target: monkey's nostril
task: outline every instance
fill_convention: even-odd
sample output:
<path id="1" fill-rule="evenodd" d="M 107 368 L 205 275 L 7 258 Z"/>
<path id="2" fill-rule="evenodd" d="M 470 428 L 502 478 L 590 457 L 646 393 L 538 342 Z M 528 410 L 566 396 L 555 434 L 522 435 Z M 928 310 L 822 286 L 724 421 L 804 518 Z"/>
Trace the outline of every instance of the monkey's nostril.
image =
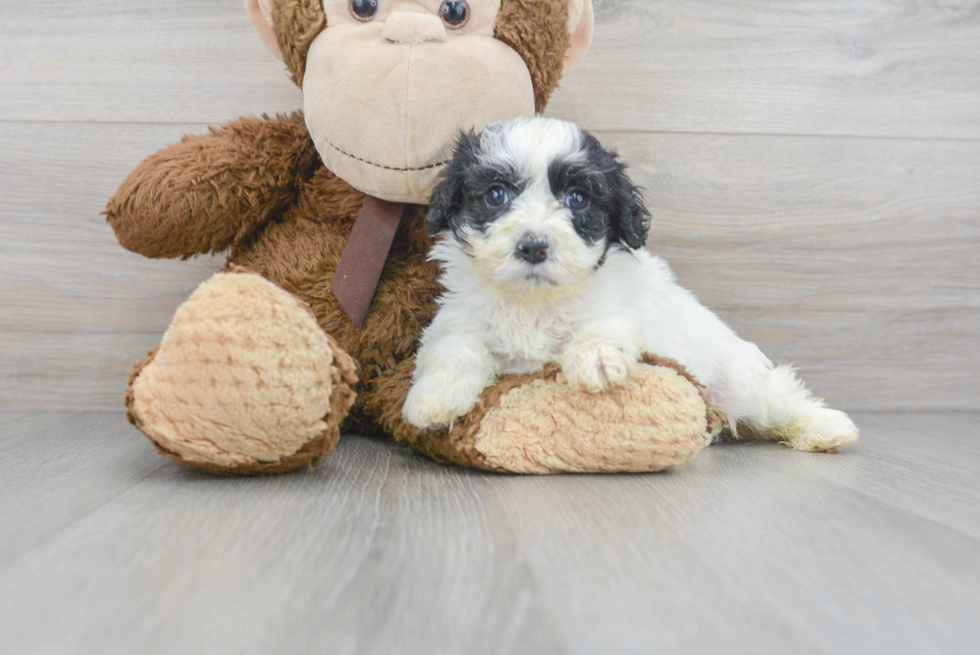
<path id="1" fill-rule="evenodd" d="M 523 239 L 517 246 L 515 253 L 518 259 L 525 261 L 533 265 L 541 264 L 547 260 L 549 255 L 549 246 L 547 242 L 535 239 Z"/>

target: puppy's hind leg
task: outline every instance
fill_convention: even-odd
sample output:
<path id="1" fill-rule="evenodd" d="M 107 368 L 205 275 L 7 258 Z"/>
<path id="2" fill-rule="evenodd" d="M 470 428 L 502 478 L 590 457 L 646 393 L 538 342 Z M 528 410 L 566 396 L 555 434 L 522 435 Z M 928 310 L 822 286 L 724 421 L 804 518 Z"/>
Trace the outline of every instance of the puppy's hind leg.
<path id="1" fill-rule="evenodd" d="M 797 450 L 816 452 L 834 452 L 853 444 L 859 436 L 859 430 L 844 412 L 828 408 L 821 399 L 813 397 L 791 367 L 783 365 L 752 371 L 748 397 L 743 398 L 744 405 L 739 413 L 738 422 L 740 432 L 757 438 L 784 441 Z"/>

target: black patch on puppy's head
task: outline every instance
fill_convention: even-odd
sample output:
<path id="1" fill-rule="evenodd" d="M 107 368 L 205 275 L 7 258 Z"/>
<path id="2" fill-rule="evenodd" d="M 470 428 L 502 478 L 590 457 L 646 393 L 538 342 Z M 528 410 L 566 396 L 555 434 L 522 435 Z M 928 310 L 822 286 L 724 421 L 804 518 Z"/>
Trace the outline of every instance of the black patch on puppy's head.
<path id="1" fill-rule="evenodd" d="M 442 179 L 433 192 L 430 202 L 430 208 L 425 221 L 428 229 L 433 235 L 450 230 L 454 237 L 463 244 L 467 243 L 464 228 L 485 232 L 488 226 L 510 209 L 512 201 L 518 197 L 526 187 L 526 181 L 522 180 L 509 163 L 502 161 L 489 161 L 482 151 L 482 138 L 488 131 L 502 128 L 499 126 L 492 126 L 481 134 L 462 132 L 455 148 L 454 157 L 441 174 Z M 505 189 L 509 199 L 506 203 L 495 206 L 487 200 L 493 188 Z"/>
<path id="2" fill-rule="evenodd" d="M 593 135 L 582 130 L 584 156 L 552 162 L 548 173 L 553 195 L 560 201 L 565 201 L 572 192 L 580 192 L 588 199 L 588 205 L 580 210 L 572 209 L 574 227 L 579 235 L 589 244 L 594 244 L 605 238 L 610 244 L 620 244 L 632 249 L 638 249 L 644 246 L 650 226 L 651 216 L 643 203 L 641 190 L 632 183 L 625 166 L 614 151 L 605 149 Z"/>
<path id="3" fill-rule="evenodd" d="M 593 135 L 581 129 L 582 142 L 578 149 L 552 161 L 547 172 L 552 194 L 571 211 L 574 229 L 584 241 L 592 245 L 604 240 L 610 245 L 620 245 L 632 249 L 643 248 L 649 229 L 651 217 L 643 203 L 640 189 L 634 185 L 615 152 L 604 148 Z M 465 231 L 469 229 L 484 232 L 490 224 L 508 211 L 512 202 L 523 193 L 528 183 L 507 161 L 499 161 L 483 152 L 482 143 L 483 135 L 472 131 L 460 133 L 452 160 L 441 173 L 441 180 L 434 189 L 425 223 L 432 235 L 450 231 L 458 242 L 467 243 Z M 506 204 L 496 205 L 488 201 L 492 189 L 506 189 L 509 199 Z M 578 208 L 569 204 L 568 199 L 572 193 L 581 193 L 588 201 L 585 206 Z M 507 123 L 490 126 L 487 131 L 508 129 Z"/>

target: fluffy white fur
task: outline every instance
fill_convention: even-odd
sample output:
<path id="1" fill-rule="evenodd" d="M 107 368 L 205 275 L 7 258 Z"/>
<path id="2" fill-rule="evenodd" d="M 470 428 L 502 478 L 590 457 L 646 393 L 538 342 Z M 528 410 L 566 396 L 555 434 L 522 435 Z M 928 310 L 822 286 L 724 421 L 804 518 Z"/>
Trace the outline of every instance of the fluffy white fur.
<path id="1" fill-rule="evenodd" d="M 561 363 L 565 382 L 597 394 L 630 378 L 643 351 L 678 360 L 706 386 L 710 401 L 726 415 L 730 423 L 758 437 L 782 440 L 803 451 L 833 451 L 855 442 L 859 430 L 844 413 L 830 409 L 808 392 L 789 366 L 774 366 L 756 345 L 740 339 L 720 318 L 699 303 L 692 293 L 678 286 L 666 262 L 648 252 L 617 247 L 607 250 L 605 241 L 590 245 L 574 230 L 571 213 L 549 186 L 548 167 L 555 159 L 584 157 L 582 132 L 574 124 L 537 118 L 495 127 L 482 135 L 481 148 L 483 162 L 514 166 L 530 181 L 506 212 L 484 230 L 464 228 L 461 240 L 448 231 L 442 234 L 431 256 L 444 266 L 445 293 L 436 317 L 422 337 L 414 383 L 402 412 L 407 421 L 420 428 L 446 425 L 473 409 L 480 393 L 501 374 L 533 372 L 552 360 Z M 549 243 L 550 257 L 535 267 L 515 256 L 516 244 L 530 234 Z"/>

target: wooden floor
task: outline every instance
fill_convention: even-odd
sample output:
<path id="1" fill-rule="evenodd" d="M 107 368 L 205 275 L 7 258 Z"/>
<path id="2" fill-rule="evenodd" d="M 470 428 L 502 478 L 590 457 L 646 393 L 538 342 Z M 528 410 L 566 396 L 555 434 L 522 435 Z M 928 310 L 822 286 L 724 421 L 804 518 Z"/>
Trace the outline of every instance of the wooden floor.
<path id="1" fill-rule="evenodd" d="M 858 414 L 865 435 L 857 448 L 839 455 L 804 455 L 774 444 L 747 443 L 717 446 L 669 474 L 622 477 L 501 477 L 436 465 L 391 443 L 350 437 L 316 472 L 268 479 L 219 479 L 187 471 L 160 458 L 117 413 L 0 413 L 0 653 L 269 653 L 418 654 L 819 653 L 980 653 L 980 433 L 977 414 Z"/>

